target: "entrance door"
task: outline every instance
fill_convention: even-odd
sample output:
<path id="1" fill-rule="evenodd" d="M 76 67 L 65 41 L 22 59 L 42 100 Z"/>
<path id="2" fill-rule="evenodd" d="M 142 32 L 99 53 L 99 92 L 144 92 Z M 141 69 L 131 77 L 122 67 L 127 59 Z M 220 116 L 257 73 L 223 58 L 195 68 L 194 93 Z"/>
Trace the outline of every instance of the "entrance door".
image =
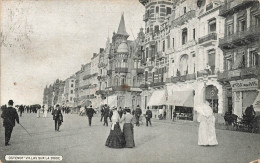
<path id="1" fill-rule="evenodd" d="M 232 112 L 232 97 L 228 97 L 228 112 Z"/>

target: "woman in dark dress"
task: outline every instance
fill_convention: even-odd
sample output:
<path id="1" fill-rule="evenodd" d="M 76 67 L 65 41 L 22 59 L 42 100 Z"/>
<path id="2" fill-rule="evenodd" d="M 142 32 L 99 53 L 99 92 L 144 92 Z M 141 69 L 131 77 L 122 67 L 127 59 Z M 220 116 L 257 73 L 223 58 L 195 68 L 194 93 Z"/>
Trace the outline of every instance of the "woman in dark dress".
<path id="1" fill-rule="evenodd" d="M 106 144 L 105 145 L 111 148 L 123 148 L 125 146 L 125 142 L 124 137 L 120 128 L 119 122 L 120 118 L 119 113 L 118 115 L 117 109 L 118 108 L 114 107 L 111 109 L 113 110 L 112 123 L 110 133 L 106 141 Z"/>
<path id="2" fill-rule="evenodd" d="M 124 136 L 126 144 L 125 145 L 126 148 L 131 148 L 135 147 L 134 136 L 134 130 L 133 132 L 134 124 L 134 118 L 132 114 L 131 116 L 131 110 L 129 109 L 125 109 L 126 113 L 127 114 L 124 114 L 120 121 L 120 122 L 124 122 L 123 131 Z"/>

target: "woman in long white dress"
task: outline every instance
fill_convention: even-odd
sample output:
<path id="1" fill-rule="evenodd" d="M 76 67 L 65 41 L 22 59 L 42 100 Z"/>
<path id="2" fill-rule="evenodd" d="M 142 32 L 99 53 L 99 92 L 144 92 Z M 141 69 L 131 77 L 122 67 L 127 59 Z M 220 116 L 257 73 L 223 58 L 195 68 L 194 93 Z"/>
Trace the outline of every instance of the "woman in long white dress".
<path id="1" fill-rule="evenodd" d="M 200 106 L 198 110 L 199 114 L 198 118 L 198 122 L 200 122 L 198 136 L 198 145 L 217 145 L 218 143 L 216 138 L 215 125 L 215 118 L 213 114 L 212 108 L 210 107 L 208 102 L 207 101 L 205 105 L 205 103 Z"/>

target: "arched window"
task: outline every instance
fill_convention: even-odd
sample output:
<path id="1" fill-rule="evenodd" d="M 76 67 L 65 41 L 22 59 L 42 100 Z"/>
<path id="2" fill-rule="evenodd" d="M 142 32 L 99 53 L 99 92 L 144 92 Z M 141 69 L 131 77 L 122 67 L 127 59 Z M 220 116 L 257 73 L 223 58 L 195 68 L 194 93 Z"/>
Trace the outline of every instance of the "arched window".
<path id="1" fill-rule="evenodd" d="M 181 56 L 179 65 L 180 75 L 184 75 L 188 74 L 188 56 L 189 55 L 185 54 Z"/>

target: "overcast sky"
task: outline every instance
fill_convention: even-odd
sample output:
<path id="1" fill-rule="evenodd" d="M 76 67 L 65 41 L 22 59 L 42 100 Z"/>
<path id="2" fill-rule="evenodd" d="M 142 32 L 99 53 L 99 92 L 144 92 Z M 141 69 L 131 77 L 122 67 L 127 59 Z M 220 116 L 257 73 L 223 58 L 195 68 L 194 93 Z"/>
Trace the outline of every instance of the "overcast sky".
<path id="1" fill-rule="evenodd" d="M 2 3 L 2 15 L 1 30 L 2 30 L 1 43 L 1 104 L 6 104 L 9 99 L 13 99 L 16 104 L 29 104 L 42 103 L 43 94 L 43 90 L 45 86 L 53 83 L 58 78 L 63 80 L 70 76 L 80 69 L 81 65 L 89 62 L 93 53 L 99 52 L 99 47 L 104 48 L 107 37 L 110 36 L 110 41 L 114 30 L 116 33 L 123 11 L 125 17 L 126 29 L 130 36 L 129 39 L 136 38 L 140 28 L 144 26 L 143 20 L 144 8 L 137 0 L 47 0 L 21 0 L 4 0 Z"/>

